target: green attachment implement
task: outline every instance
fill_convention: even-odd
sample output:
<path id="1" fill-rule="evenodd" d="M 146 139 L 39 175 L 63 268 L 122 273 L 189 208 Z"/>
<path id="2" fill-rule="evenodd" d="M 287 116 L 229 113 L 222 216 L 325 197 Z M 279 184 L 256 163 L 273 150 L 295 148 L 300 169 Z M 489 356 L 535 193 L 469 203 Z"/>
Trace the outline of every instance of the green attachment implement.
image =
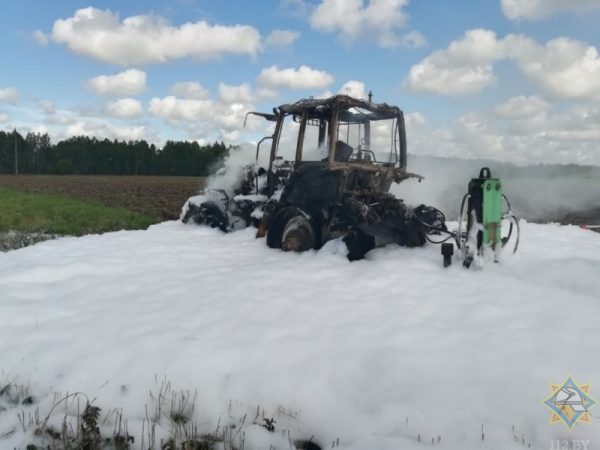
<path id="1" fill-rule="evenodd" d="M 485 167 L 480 170 L 479 178 L 474 178 L 469 182 L 467 194 L 463 197 L 459 217 L 459 226 L 456 236 L 456 243 L 462 254 L 464 267 L 470 267 L 475 255 L 482 255 L 486 247 L 495 251 L 499 250 L 507 244 L 515 232 L 513 254 L 517 250 L 519 242 L 519 224 L 518 219 L 512 211 L 510 203 L 502 191 L 502 184 L 499 178 L 492 178 L 490 169 Z M 503 223 L 509 227 L 505 231 L 506 237 L 502 233 L 502 227 Z M 507 211 L 503 211 L 506 204 Z"/>
<path id="2" fill-rule="evenodd" d="M 483 243 L 488 245 L 492 248 L 495 248 L 497 243 L 501 243 L 501 228 L 503 203 L 502 194 L 502 186 L 500 180 L 496 178 L 489 178 L 484 180 L 481 186 L 482 192 L 482 214 L 483 236 Z"/>

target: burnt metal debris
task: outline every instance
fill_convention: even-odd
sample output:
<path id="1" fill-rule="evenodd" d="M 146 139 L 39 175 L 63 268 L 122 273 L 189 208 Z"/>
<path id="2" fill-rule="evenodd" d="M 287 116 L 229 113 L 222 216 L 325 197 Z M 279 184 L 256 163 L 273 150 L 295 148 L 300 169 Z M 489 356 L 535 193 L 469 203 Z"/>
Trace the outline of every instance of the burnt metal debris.
<path id="1" fill-rule="evenodd" d="M 404 114 L 398 107 L 337 94 L 327 99 L 306 99 L 274 108 L 272 113 L 251 113 L 274 123 L 274 134 L 260 140 L 257 146 L 255 164 L 245 167 L 241 174 L 238 187 L 231 193 L 221 190 L 206 190 L 203 195 L 188 200 L 182 214 L 182 221 L 209 225 L 227 232 L 253 225 L 257 227 L 257 237 L 266 237 L 268 247 L 291 251 L 318 249 L 331 239 L 342 238 L 348 247 L 350 260 L 361 259 L 371 249 L 392 243 L 411 247 L 424 245 L 428 234 L 435 234 L 445 228 L 443 215 L 437 209 L 422 205 L 413 210 L 389 192 L 391 185 L 412 178 L 422 179 L 419 175 L 407 172 L 407 150 Z M 282 131 L 290 121 L 294 123 L 295 139 L 293 157 L 286 159 L 279 154 L 282 146 Z M 261 145 L 267 141 L 271 142 L 268 164 L 264 167 L 258 163 Z M 325 157 L 316 159 L 305 149 L 320 149 Z M 315 142 L 308 142 L 307 127 L 312 127 Z"/>

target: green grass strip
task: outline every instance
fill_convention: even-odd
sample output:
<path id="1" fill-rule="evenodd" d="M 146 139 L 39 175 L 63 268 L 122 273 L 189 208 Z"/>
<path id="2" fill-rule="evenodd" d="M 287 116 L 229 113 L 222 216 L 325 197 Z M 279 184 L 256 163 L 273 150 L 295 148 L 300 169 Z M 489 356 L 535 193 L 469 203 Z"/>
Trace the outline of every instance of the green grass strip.
<path id="1" fill-rule="evenodd" d="M 126 229 L 144 229 L 157 221 L 138 213 L 122 208 L 107 207 L 95 202 L 78 200 L 51 194 L 25 192 L 12 189 L 0 188 L 0 232 L 6 232 L 10 230 L 25 232 L 42 232 L 52 234 L 77 236 Z"/>

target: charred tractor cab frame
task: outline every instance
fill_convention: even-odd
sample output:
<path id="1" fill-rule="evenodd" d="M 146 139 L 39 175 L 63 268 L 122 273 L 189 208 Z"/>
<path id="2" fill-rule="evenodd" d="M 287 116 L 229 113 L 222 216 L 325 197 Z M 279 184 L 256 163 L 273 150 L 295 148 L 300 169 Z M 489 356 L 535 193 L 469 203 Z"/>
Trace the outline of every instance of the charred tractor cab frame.
<path id="1" fill-rule="evenodd" d="M 306 164 L 315 165 L 316 161 L 302 161 L 307 123 L 318 124 L 319 132 L 317 145 L 321 148 L 325 146 L 329 149 L 327 158 L 322 165 L 332 170 L 347 171 L 361 171 L 373 173 L 381 173 L 383 177 L 378 177 L 382 189 L 387 191 L 392 181 L 398 182 L 411 177 L 423 178 L 406 172 L 407 158 L 406 132 L 403 112 L 397 107 L 356 99 L 342 94 L 326 99 L 308 99 L 274 108 L 273 114 L 253 112 L 247 114 L 257 115 L 275 123 L 274 135 L 262 138 L 257 145 L 256 157 L 258 161 L 261 146 L 265 140 L 272 140 L 269 159 L 269 167 L 273 167 L 278 155 L 280 140 L 285 119 L 291 115 L 299 125 L 299 129 L 293 168 Z M 371 149 L 371 122 L 380 120 L 393 120 L 395 136 L 393 142 L 396 146 L 388 161 L 377 161 L 375 153 Z M 343 158 L 343 152 L 348 146 L 339 140 L 339 132 L 340 124 L 349 124 L 364 125 L 364 145 L 351 154 L 352 158 Z M 272 195 L 278 186 L 278 178 L 273 171 L 269 171 L 268 194 Z M 368 114 L 351 112 L 352 108 L 370 112 Z M 339 149 L 342 144 L 344 149 Z"/>
<path id="2" fill-rule="evenodd" d="M 439 243 L 455 238 L 460 249 L 460 239 L 446 228 L 444 215 L 437 209 L 423 205 L 410 210 L 403 201 L 389 192 L 391 185 L 412 178 L 423 179 L 418 175 L 407 172 L 407 148 L 404 115 L 400 108 L 383 103 L 373 103 L 370 94 L 368 101 L 343 95 L 337 95 L 326 99 L 309 98 L 274 108 L 272 113 L 249 112 L 274 123 L 274 134 L 259 140 L 256 149 L 256 163 L 244 168 L 236 188 L 231 191 L 208 189 L 202 195 L 189 199 L 182 212 L 182 220 L 206 224 L 226 232 L 253 225 L 258 228 L 257 237 L 265 237 L 268 247 L 297 252 L 320 248 L 329 240 L 340 238 L 347 244 L 349 260 L 361 259 L 371 249 L 392 243 L 407 246 L 421 246 L 427 241 Z M 282 147 L 282 135 L 290 118 L 294 121 L 297 135 L 293 157 L 286 161 L 279 153 Z M 259 163 L 261 148 L 266 141 L 271 141 L 268 165 L 262 168 Z M 307 126 L 314 127 L 316 142 L 308 142 Z M 317 148 L 318 158 L 308 152 L 312 150 Z M 388 138 L 389 146 L 381 147 Z M 351 127 L 355 134 L 350 138 Z"/>

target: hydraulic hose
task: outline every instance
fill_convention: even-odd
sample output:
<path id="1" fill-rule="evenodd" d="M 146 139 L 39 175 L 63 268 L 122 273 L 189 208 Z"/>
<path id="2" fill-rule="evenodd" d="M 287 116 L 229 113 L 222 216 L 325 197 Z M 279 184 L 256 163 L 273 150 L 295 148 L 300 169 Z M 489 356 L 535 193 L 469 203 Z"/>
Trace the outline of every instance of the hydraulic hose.
<path id="1" fill-rule="evenodd" d="M 502 193 L 502 197 L 506 203 L 507 207 L 507 212 L 501 218 L 509 220 L 509 231 L 507 236 L 501 240 L 503 249 L 510 240 L 513 232 L 513 228 L 516 229 L 516 238 L 515 245 L 513 249 L 513 254 L 517 252 L 520 239 L 520 227 L 518 217 L 513 213 L 511 205 L 509 199 Z"/>
<path id="2" fill-rule="evenodd" d="M 454 237 L 458 249 L 464 252 L 466 240 L 466 230 L 464 230 L 466 207 L 470 198 L 470 194 L 466 193 L 463 197 L 461 204 L 458 220 L 458 228 L 456 232 L 451 232 L 444 228 L 436 227 L 423 221 L 420 217 L 415 216 L 415 220 L 424 227 L 434 232 L 448 236 L 441 240 L 434 240 L 426 235 L 425 237 L 428 242 L 435 244 L 441 244 Z M 514 247 L 512 252 L 513 254 L 517 252 L 520 240 L 520 229 L 519 220 L 512 210 L 512 207 L 508 198 L 503 193 L 502 196 L 507 206 L 507 212 L 502 215 L 502 220 L 509 220 L 509 227 L 507 236 L 502 239 L 501 246 L 503 248 L 510 242 L 514 232 L 516 231 Z M 443 213 L 439 212 L 443 223 Z"/>
<path id="3" fill-rule="evenodd" d="M 470 197 L 470 194 L 466 193 L 463 197 L 461 204 L 458 220 L 458 229 L 456 233 L 455 239 L 458 249 L 462 251 L 462 239 L 463 233 L 462 229 L 464 213 L 465 213 L 465 208 L 467 201 Z"/>

